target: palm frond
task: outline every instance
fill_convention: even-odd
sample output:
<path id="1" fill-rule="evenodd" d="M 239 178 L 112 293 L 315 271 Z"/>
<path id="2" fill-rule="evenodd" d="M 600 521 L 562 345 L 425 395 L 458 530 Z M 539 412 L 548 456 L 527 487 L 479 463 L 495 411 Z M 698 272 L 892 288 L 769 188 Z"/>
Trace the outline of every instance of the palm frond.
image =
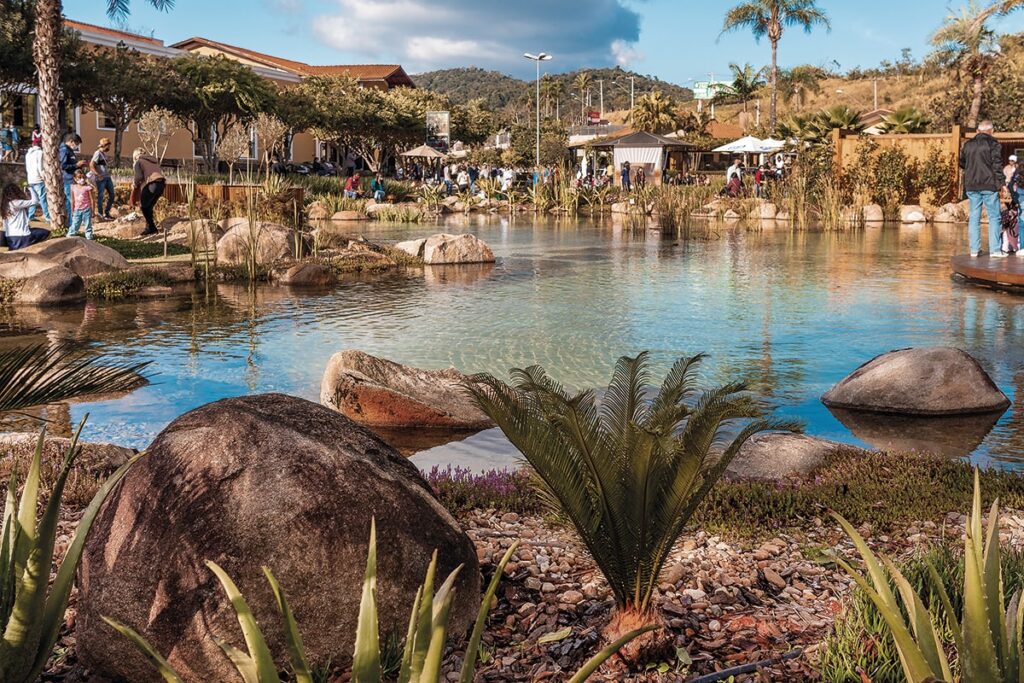
<path id="1" fill-rule="evenodd" d="M 130 13 L 131 0 L 107 0 L 107 16 L 112 20 L 117 21 L 126 19 Z M 175 0 L 148 0 L 149 4 L 158 10 L 164 11 L 174 8 Z"/>

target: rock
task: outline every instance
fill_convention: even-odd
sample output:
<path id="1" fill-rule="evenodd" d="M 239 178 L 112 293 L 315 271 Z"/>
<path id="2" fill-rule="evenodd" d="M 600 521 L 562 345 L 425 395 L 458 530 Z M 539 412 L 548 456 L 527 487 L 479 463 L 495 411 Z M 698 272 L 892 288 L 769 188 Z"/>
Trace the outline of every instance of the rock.
<path id="1" fill-rule="evenodd" d="M 781 575 L 770 567 L 766 567 L 762 570 L 766 581 L 770 584 L 770 585 L 779 590 L 786 588 L 787 583 Z"/>
<path id="2" fill-rule="evenodd" d="M 863 209 L 863 215 L 865 223 L 879 223 L 884 222 L 884 212 L 881 206 L 877 204 L 868 204 Z"/>
<path id="3" fill-rule="evenodd" d="M 331 217 L 331 221 L 359 221 L 368 219 L 367 215 L 361 212 L 352 210 L 345 210 L 334 213 Z"/>
<path id="4" fill-rule="evenodd" d="M 732 209 L 727 209 L 723 215 L 723 219 L 727 221 L 737 221 L 742 218 L 739 213 Z"/>
<path id="5" fill-rule="evenodd" d="M 75 237 L 65 237 L 47 240 L 25 248 L 24 253 L 40 255 L 70 270 L 81 277 L 85 278 L 102 273 L 122 271 L 129 268 L 128 261 L 119 253 L 111 248 L 91 240 Z"/>
<path id="6" fill-rule="evenodd" d="M 804 476 L 812 473 L 825 463 L 826 458 L 840 448 L 851 448 L 835 442 L 799 434 L 783 433 L 764 433 L 756 435 L 746 442 L 727 468 L 726 476 L 733 479 L 756 480 L 783 480 L 796 476 Z"/>
<path id="7" fill-rule="evenodd" d="M 821 398 L 827 407 L 892 414 L 932 416 L 974 414 L 1003 411 L 1011 404 L 975 359 L 962 350 L 949 347 L 928 347 L 898 350 L 883 354 L 863 365 L 837 384 Z"/>
<path id="8" fill-rule="evenodd" d="M 611 205 L 611 213 L 616 214 L 626 214 L 630 213 L 630 204 L 627 202 L 616 202 Z"/>
<path id="9" fill-rule="evenodd" d="M 570 590 L 563 593 L 559 596 L 559 602 L 571 605 L 575 605 L 581 602 L 585 598 L 581 592 L 574 590 Z"/>
<path id="10" fill-rule="evenodd" d="M 13 280 L 9 295 L 11 303 L 43 306 L 62 305 L 79 302 L 85 299 L 85 287 L 83 279 L 69 269 L 43 256 L 21 250 L 14 252 L 0 253 L 0 280 Z"/>
<path id="11" fill-rule="evenodd" d="M 289 267 L 280 277 L 278 282 L 283 285 L 299 287 L 321 287 L 330 285 L 335 282 L 335 274 L 328 266 L 314 262 L 302 262 Z"/>
<path id="12" fill-rule="evenodd" d="M 474 235 L 470 234 L 453 235 L 441 233 L 433 235 L 427 238 L 423 247 L 423 255 L 424 263 L 428 265 L 458 264 L 469 263 L 489 263 L 495 261 L 494 254 L 488 245 Z"/>
<path id="13" fill-rule="evenodd" d="M 758 213 L 760 220 L 775 220 L 778 210 L 775 204 L 770 202 L 762 202 L 759 206 Z"/>
<path id="14" fill-rule="evenodd" d="M 967 214 L 961 211 L 960 205 L 955 203 L 948 203 L 940 207 L 933 221 L 937 223 L 952 223 L 967 221 Z"/>
<path id="15" fill-rule="evenodd" d="M 196 248 L 201 250 L 215 248 L 217 242 L 225 232 L 219 223 L 206 219 L 198 219 L 192 220 L 176 218 L 170 218 L 161 223 L 160 228 L 167 231 L 167 238 L 169 243 L 191 247 L 194 238 Z"/>
<path id="16" fill-rule="evenodd" d="M 235 580 L 261 625 L 277 661 L 288 661 L 278 609 L 260 566 L 271 568 L 293 609 L 310 661 L 346 666 L 350 661 L 360 599 L 371 517 L 377 523 L 377 593 L 381 632 L 404 631 L 413 600 L 434 549 L 438 550 L 438 581 L 464 562 L 456 584 L 452 634 L 460 634 L 476 615 L 480 578 L 474 545 L 438 501 L 413 465 L 372 434 L 338 414 L 304 400 L 274 393 L 223 400 L 198 408 L 176 419 L 160 434 L 106 502 L 88 538 L 80 570 L 76 634 L 79 656 L 96 677 L 140 683 L 158 683 L 162 678 L 132 644 L 100 621 L 101 614 L 123 621 L 147 639 L 187 681 L 228 681 L 237 679 L 236 670 L 214 641 L 218 637 L 243 647 L 237 619 L 216 578 L 202 563 L 214 560 Z"/>
<path id="17" fill-rule="evenodd" d="M 792 220 L 791 216 L 788 211 L 780 210 L 776 213 L 775 220 L 781 222 L 788 222 Z"/>
<path id="18" fill-rule="evenodd" d="M 436 428 L 458 430 L 483 430 L 493 425 L 467 395 L 462 385 L 467 377 L 453 368 L 442 370 L 425 370 L 403 365 L 354 350 L 345 350 L 334 355 L 328 363 L 321 384 L 321 403 L 359 423 L 372 427 L 401 428 Z"/>
<path id="19" fill-rule="evenodd" d="M 397 250 L 402 251 L 414 257 L 422 257 L 424 247 L 426 242 L 426 238 L 421 238 L 419 239 L 411 240 L 400 242 L 394 245 Z"/>
<path id="20" fill-rule="evenodd" d="M 920 205 L 903 205 L 900 210 L 900 219 L 902 223 L 920 223 L 927 222 L 927 216 L 925 210 Z"/>
<path id="21" fill-rule="evenodd" d="M 75 467 L 97 475 L 108 475 L 136 454 L 135 450 L 106 443 L 89 443 L 79 441 L 80 452 L 75 462 Z M 39 437 L 38 433 L 26 432 L 0 432 L 0 462 L 14 463 L 20 465 L 28 463 L 34 453 Z M 43 462 L 59 463 L 66 455 L 71 439 L 46 435 L 42 456 Z"/>
<path id="22" fill-rule="evenodd" d="M 217 243 L 217 258 L 220 263 L 237 264 L 246 262 L 250 249 L 250 243 L 255 243 L 257 263 L 266 265 L 293 254 L 295 246 L 294 239 L 294 231 L 279 224 L 264 222 L 259 223 L 252 231 L 247 220 L 240 219 L 244 222 L 231 225 Z"/>
<path id="23" fill-rule="evenodd" d="M 313 202 L 307 207 L 306 212 L 307 218 L 310 220 L 324 220 L 329 218 L 330 214 L 325 204 L 321 201 L 318 200 Z"/>
<path id="24" fill-rule="evenodd" d="M 862 223 L 864 214 L 862 208 L 854 207 L 844 207 L 841 211 L 841 219 L 844 223 L 855 224 Z"/>
<path id="25" fill-rule="evenodd" d="M 123 239 L 135 239 L 142 235 L 146 228 L 146 223 L 144 218 L 139 214 L 134 211 L 123 216 L 119 216 L 114 222 L 102 224 L 94 224 L 94 231 L 98 234 Z"/>

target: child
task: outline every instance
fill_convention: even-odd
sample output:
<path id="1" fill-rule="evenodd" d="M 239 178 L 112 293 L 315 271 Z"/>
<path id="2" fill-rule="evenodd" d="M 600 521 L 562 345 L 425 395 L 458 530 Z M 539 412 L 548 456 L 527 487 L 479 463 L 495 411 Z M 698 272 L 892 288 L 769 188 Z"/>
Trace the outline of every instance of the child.
<path id="1" fill-rule="evenodd" d="M 67 234 L 70 238 L 77 235 L 79 227 L 84 227 L 86 240 L 91 240 L 93 232 L 92 219 L 93 196 L 94 188 L 88 181 L 84 168 L 78 168 L 74 174 L 74 180 L 71 186 L 71 205 L 72 211 L 70 228 Z"/>
<path id="2" fill-rule="evenodd" d="M 1001 239 L 1001 252 L 1008 254 L 1016 253 L 1019 249 L 1019 223 L 1021 211 L 1021 207 L 1014 196 L 1001 213 L 1002 232 Z"/>
<path id="3" fill-rule="evenodd" d="M 0 216 L 3 220 L 4 231 L 9 249 L 14 251 L 44 240 L 49 236 L 50 232 L 46 229 L 29 227 L 28 209 L 38 205 L 39 201 L 32 191 L 28 197 L 18 185 L 12 183 L 5 186 L 0 197 Z"/>

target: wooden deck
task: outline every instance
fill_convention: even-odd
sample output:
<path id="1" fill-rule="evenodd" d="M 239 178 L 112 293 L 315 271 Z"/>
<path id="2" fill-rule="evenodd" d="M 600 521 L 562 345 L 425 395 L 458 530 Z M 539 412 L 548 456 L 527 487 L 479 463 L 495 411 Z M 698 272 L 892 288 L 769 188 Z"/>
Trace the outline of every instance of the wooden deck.
<path id="1" fill-rule="evenodd" d="M 968 255 L 962 255 L 954 256 L 951 260 L 952 269 L 954 274 L 967 280 L 973 284 L 977 284 L 994 288 L 1024 293 L 1024 254 L 992 259 L 984 256 L 973 258 Z"/>

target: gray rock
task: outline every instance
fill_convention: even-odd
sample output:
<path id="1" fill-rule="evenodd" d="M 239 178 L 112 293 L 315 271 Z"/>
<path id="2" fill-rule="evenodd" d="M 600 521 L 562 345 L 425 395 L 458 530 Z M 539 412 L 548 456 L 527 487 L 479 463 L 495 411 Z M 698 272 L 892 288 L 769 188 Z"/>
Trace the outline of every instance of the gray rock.
<path id="1" fill-rule="evenodd" d="M 975 359 L 962 350 L 949 347 L 928 347 L 898 350 L 883 354 L 866 363 L 837 384 L 821 398 L 827 407 L 904 415 L 937 416 L 975 414 L 1003 411 L 1011 404 Z"/>
<path id="2" fill-rule="evenodd" d="M 14 252 L 0 253 L 0 280 L 10 280 L 11 296 L 12 303 L 39 306 L 54 306 L 82 302 L 85 298 L 85 288 L 84 281 L 79 275 L 46 257 L 21 250 Z"/>
<path id="3" fill-rule="evenodd" d="M 279 283 L 287 286 L 304 287 L 321 287 L 333 284 L 336 278 L 333 271 L 328 267 L 320 263 L 312 262 L 301 262 L 290 267 L 279 277 Z"/>
<path id="4" fill-rule="evenodd" d="M 408 254 L 415 257 L 422 257 L 424 248 L 426 242 L 426 238 L 420 238 L 401 242 L 394 244 L 395 248 Z"/>
<path id="5" fill-rule="evenodd" d="M 121 254 L 111 248 L 93 241 L 78 237 L 66 237 L 47 240 L 25 248 L 22 252 L 42 256 L 68 269 L 83 278 L 103 273 L 123 271 L 129 269 L 129 263 Z"/>
<path id="6" fill-rule="evenodd" d="M 293 254 L 295 246 L 294 231 L 279 224 L 264 222 L 259 223 L 252 230 L 247 219 L 228 219 L 227 229 L 216 245 L 218 262 L 237 265 L 246 262 L 249 254 L 255 244 L 257 262 L 265 266 Z"/>
<path id="7" fill-rule="evenodd" d="M 351 661 L 371 517 L 377 522 L 378 601 L 381 633 L 405 632 L 410 607 L 434 549 L 438 549 L 438 582 L 461 563 L 453 614 L 453 634 L 461 634 L 476 615 L 480 578 L 475 547 L 448 512 L 439 504 L 414 466 L 364 429 L 336 413 L 307 401 L 275 393 L 224 400 L 203 406 L 176 419 L 159 436 L 106 502 L 89 536 L 80 570 L 76 633 L 79 656 L 96 677 L 140 683 L 159 683 L 160 675 L 132 645 L 99 620 L 102 614 L 122 621 L 143 635 L 187 681 L 232 681 L 238 674 L 215 642 L 215 636 L 244 648 L 236 617 L 217 580 L 203 564 L 214 560 L 234 579 L 255 614 L 278 661 L 288 660 L 279 613 L 261 568 L 264 564 L 274 572 L 293 610 L 311 662 L 345 666 Z"/>
<path id="8" fill-rule="evenodd" d="M 494 254 L 487 244 L 472 234 L 451 235 L 442 233 L 433 235 L 427 238 L 423 247 L 423 255 L 424 263 L 428 265 L 436 265 L 474 263 L 487 263 L 495 261 Z"/>
<path id="9" fill-rule="evenodd" d="M 928 218 L 924 208 L 918 205 L 903 205 L 900 210 L 900 219 L 902 223 L 922 223 L 927 222 Z"/>
<path id="10" fill-rule="evenodd" d="M 827 458 L 840 449 L 851 448 L 840 443 L 799 434 L 783 433 L 764 433 L 756 435 L 746 442 L 727 468 L 726 476 L 731 479 L 770 480 L 783 480 L 794 477 L 805 476 L 814 472 L 824 464 Z"/>
<path id="11" fill-rule="evenodd" d="M 864 221 L 867 223 L 879 223 L 884 222 L 884 212 L 882 207 L 877 204 L 871 204 L 864 207 L 863 212 Z"/>

